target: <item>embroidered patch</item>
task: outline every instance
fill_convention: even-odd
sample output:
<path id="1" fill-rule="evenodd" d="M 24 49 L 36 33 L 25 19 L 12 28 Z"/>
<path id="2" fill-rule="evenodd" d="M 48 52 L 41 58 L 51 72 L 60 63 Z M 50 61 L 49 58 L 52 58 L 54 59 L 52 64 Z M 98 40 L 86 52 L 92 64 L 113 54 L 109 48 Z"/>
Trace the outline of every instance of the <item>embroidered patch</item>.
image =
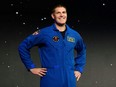
<path id="1" fill-rule="evenodd" d="M 71 42 L 75 42 L 75 38 L 73 37 L 67 36 L 67 41 Z"/>
<path id="2" fill-rule="evenodd" d="M 53 41 L 58 42 L 59 41 L 59 37 L 58 36 L 54 36 L 53 39 Z"/>
<path id="3" fill-rule="evenodd" d="M 40 31 L 41 30 L 38 30 L 36 31 L 31 35 L 38 35 Z"/>

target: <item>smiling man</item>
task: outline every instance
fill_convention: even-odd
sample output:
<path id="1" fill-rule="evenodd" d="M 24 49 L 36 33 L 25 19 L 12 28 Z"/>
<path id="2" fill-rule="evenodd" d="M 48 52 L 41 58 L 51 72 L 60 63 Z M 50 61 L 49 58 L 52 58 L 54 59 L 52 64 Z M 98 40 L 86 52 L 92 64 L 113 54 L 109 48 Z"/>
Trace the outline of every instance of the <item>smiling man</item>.
<path id="1" fill-rule="evenodd" d="M 28 70 L 33 74 L 38 75 L 41 77 L 40 80 L 40 87 L 76 87 L 76 80 L 78 81 L 81 76 L 82 73 L 86 62 L 86 48 L 83 40 L 79 33 L 71 28 L 66 24 L 67 18 L 67 10 L 65 6 L 60 4 L 59 4 L 55 6 L 52 11 L 51 16 L 54 20 L 54 23 L 50 26 L 43 28 L 29 36 L 20 43 L 18 50 L 22 61 Z M 41 67 L 36 67 L 36 66 L 32 61 L 30 50 L 30 49 L 35 46 L 38 46 L 40 57 L 41 63 Z M 74 58 L 74 50 L 76 50 L 77 54 L 76 58 Z"/>

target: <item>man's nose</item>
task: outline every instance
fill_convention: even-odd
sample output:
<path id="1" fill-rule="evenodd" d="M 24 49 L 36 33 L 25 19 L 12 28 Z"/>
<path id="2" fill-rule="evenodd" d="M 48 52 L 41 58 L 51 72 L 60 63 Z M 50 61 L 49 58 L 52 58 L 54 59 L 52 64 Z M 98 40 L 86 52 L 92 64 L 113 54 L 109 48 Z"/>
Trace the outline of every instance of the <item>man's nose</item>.
<path id="1" fill-rule="evenodd" d="M 63 13 L 61 13 L 60 16 L 63 16 Z"/>

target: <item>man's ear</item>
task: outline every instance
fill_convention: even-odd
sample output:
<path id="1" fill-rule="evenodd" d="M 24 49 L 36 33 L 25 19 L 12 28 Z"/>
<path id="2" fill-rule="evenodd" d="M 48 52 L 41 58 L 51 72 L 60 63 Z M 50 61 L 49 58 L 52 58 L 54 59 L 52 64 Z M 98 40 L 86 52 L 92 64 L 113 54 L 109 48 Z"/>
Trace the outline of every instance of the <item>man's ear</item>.
<path id="1" fill-rule="evenodd" d="M 54 16 L 55 15 L 51 14 L 52 19 L 54 19 Z"/>

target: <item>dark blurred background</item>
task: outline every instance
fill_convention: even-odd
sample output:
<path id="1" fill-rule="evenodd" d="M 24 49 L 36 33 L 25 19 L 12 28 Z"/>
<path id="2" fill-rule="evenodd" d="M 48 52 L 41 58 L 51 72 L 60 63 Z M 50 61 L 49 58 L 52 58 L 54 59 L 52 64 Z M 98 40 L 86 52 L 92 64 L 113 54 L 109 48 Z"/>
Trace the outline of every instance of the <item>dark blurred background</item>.
<path id="1" fill-rule="evenodd" d="M 0 9 L 0 63 L 0 87 L 39 87 L 39 76 L 32 75 L 30 72 L 28 72 L 22 63 L 19 56 L 18 51 L 17 49 L 20 42 L 29 35 L 33 33 L 35 31 L 41 28 L 51 24 L 53 23 L 53 21 L 50 16 L 50 10 L 53 5 L 60 2 L 65 4 L 67 6 L 68 10 L 68 19 L 67 24 L 68 24 L 77 31 L 81 34 L 87 46 L 87 63 L 85 68 L 85 72 L 83 73 L 82 77 L 78 83 L 77 81 L 78 87 L 115 87 L 116 85 L 116 62 L 115 64 L 116 58 L 116 5 L 116 1 L 114 0 L 1 0 Z M 31 49 L 31 52 L 33 60 L 38 67 L 40 66 L 39 56 L 37 50 L 36 46 L 35 48 Z"/>

